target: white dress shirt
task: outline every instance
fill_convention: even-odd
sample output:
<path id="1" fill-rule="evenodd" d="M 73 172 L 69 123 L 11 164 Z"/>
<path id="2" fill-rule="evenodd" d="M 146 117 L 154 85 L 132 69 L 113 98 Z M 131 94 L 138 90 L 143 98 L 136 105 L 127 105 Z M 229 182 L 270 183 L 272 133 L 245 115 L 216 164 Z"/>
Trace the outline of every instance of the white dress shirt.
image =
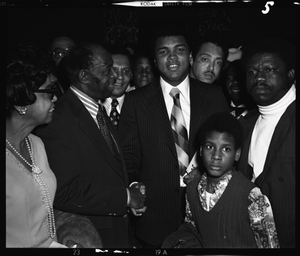
<path id="1" fill-rule="evenodd" d="M 113 99 L 111 98 L 107 98 L 102 104 L 105 108 L 108 116 L 110 115 L 111 109 L 111 103 Z M 116 106 L 118 107 L 116 107 L 119 114 L 121 113 L 121 110 L 125 99 L 125 95 L 124 93 L 121 97 L 117 98 L 116 98 L 119 104 Z"/>
<path id="2" fill-rule="evenodd" d="M 188 76 L 176 87 L 179 89 L 180 93 L 180 97 L 179 97 L 182 110 L 185 121 L 187 132 L 189 137 L 190 123 L 190 93 L 189 78 Z M 170 119 L 171 118 L 171 114 L 174 103 L 173 97 L 169 95 L 170 91 L 175 87 L 167 83 L 161 76 L 160 78 L 160 82 L 165 102 L 169 118 Z"/>

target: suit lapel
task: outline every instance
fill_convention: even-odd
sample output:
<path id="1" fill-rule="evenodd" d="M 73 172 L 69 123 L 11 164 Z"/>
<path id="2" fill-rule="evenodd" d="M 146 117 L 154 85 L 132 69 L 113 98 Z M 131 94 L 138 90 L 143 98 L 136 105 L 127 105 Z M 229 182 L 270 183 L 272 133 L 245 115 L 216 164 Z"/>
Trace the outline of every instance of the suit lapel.
<path id="1" fill-rule="evenodd" d="M 244 141 L 244 145 L 242 151 L 242 152 L 238 165 L 238 170 L 240 170 L 248 179 L 252 179 L 252 168 L 249 168 L 248 161 L 248 156 L 251 140 L 252 135 L 255 124 L 259 115 L 259 113 L 257 109 L 254 110 L 248 114 L 247 119 L 246 118 L 242 117 L 238 120 L 241 122 L 245 136 Z M 250 121 L 245 121 L 248 119 Z"/>
<path id="2" fill-rule="evenodd" d="M 206 102 L 205 97 L 206 99 L 207 93 L 206 89 L 201 86 L 197 86 L 197 84 L 194 84 L 192 79 L 190 79 L 190 120 L 189 145 L 189 149 L 190 159 L 198 149 L 191 143 L 195 140 L 195 136 L 197 135 L 200 124 L 201 124 L 205 121 L 204 119 L 204 115 L 200 113 L 202 112 L 204 107 L 202 102 Z"/>
<path id="3" fill-rule="evenodd" d="M 162 91 L 159 82 L 150 85 L 145 93 L 146 95 L 147 101 L 145 105 L 145 110 L 150 120 L 156 127 L 159 134 L 164 138 L 166 143 L 176 158 L 177 158 L 177 155 L 174 140 L 168 115 Z"/>
<path id="4" fill-rule="evenodd" d="M 110 150 L 106 142 L 97 126 L 95 122 L 83 104 L 74 94 L 70 89 L 68 95 L 69 99 L 73 102 L 73 106 L 77 109 L 73 112 L 78 118 L 78 124 L 80 128 L 85 135 L 91 142 L 96 148 L 103 157 L 116 173 L 124 179 L 124 175 L 119 165 L 110 152 Z"/>
<path id="5" fill-rule="evenodd" d="M 284 113 L 277 124 L 272 137 L 268 151 L 264 167 L 262 174 L 266 173 L 269 170 L 275 155 L 279 150 L 281 146 L 284 142 L 291 128 L 292 129 L 295 125 L 295 120 L 294 116 L 295 110 L 295 100 L 294 102 L 290 104 L 290 105 Z"/>
<path id="6" fill-rule="evenodd" d="M 110 118 L 106 115 L 106 111 L 105 114 L 107 118 L 107 124 L 109 128 L 115 142 L 121 158 L 123 174 L 123 179 L 124 177 L 127 185 L 128 183 L 128 177 L 126 169 L 126 164 L 125 164 L 123 155 L 120 142 L 119 141 L 118 135 L 115 127 L 111 121 L 110 122 Z M 103 137 L 102 134 L 101 136 Z M 114 162 L 116 162 L 115 160 Z"/>

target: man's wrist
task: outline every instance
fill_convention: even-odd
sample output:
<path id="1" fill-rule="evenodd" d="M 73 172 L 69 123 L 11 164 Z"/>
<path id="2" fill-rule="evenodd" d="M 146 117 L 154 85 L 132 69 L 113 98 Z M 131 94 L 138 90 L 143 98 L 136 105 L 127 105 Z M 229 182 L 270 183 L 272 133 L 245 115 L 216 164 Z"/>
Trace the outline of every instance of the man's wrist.
<path id="1" fill-rule="evenodd" d="M 133 182 L 128 186 L 131 187 L 136 184 L 139 184 L 137 183 L 139 182 L 135 181 Z"/>
<path id="2" fill-rule="evenodd" d="M 129 189 L 127 188 L 126 187 L 127 193 L 127 205 L 128 207 L 131 201 L 131 198 Z M 137 183 L 139 182 L 135 181 L 133 182 L 128 186 L 131 187 L 136 184 L 139 184 Z"/>
<path id="3" fill-rule="evenodd" d="M 129 206 L 131 199 L 130 192 L 128 188 L 126 188 L 127 194 L 127 206 Z"/>

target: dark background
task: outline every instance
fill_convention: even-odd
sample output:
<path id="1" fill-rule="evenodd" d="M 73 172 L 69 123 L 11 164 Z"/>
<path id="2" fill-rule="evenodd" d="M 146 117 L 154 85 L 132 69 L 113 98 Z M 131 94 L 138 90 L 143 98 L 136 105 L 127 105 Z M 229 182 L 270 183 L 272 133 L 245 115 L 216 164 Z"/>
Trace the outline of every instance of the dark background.
<path id="1" fill-rule="evenodd" d="M 45 47 L 56 37 L 63 35 L 68 36 L 76 41 L 89 40 L 97 41 L 105 44 L 122 45 L 148 45 L 152 31 L 166 22 L 172 26 L 178 23 L 185 25 L 192 38 L 209 33 L 213 33 L 221 35 L 225 38 L 231 47 L 238 47 L 260 37 L 272 36 L 286 39 L 296 44 L 296 14 L 299 6 L 288 1 L 275 1 L 268 14 L 264 15 L 261 11 L 265 9 L 266 1 L 242 3 L 238 2 L 212 4 L 204 3 L 187 6 L 178 5 L 166 7 L 127 7 L 113 6 L 107 3 L 98 4 L 96 0 L 69 1 L 60 1 L 60 5 L 56 2 L 39 0 L 28 5 L 25 0 L 22 5 L 18 4 L 12 5 L 12 3 L 0 6 L 4 9 L 7 15 L 7 35 L 8 41 L 13 41 L 30 43 Z"/>

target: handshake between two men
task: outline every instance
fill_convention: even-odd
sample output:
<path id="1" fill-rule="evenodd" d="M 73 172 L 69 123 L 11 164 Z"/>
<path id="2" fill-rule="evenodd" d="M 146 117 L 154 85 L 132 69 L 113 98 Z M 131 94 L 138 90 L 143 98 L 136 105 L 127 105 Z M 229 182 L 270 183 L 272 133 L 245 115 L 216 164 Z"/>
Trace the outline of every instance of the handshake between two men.
<path id="1" fill-rule="evenodd" d="M 146 188 L 144 184 L 140 182 L 132 182 L 128 189 L 129 195 L 128 206 L 131 210 L 132 213 L 136 216 L 140 216 L 145 212 L 147 208 L 144 204 L 146 196 Z"/>
<path id="2" fill-rule="evenodd" d="M 129 195 L 128 206 L 131 210 L 132 213 L 136 216 L 140 216 L 145 212 L 147 208 L 144 204 L 146 196 L 146 189 L 145 185 L 141 182 L 132 182 L 128 189 Z M 200 173 L 198 168 L 193 166 L 185 176 L 183 180 L 186 185 L 192 181 L 195 178 L 200 176 Z"/>

